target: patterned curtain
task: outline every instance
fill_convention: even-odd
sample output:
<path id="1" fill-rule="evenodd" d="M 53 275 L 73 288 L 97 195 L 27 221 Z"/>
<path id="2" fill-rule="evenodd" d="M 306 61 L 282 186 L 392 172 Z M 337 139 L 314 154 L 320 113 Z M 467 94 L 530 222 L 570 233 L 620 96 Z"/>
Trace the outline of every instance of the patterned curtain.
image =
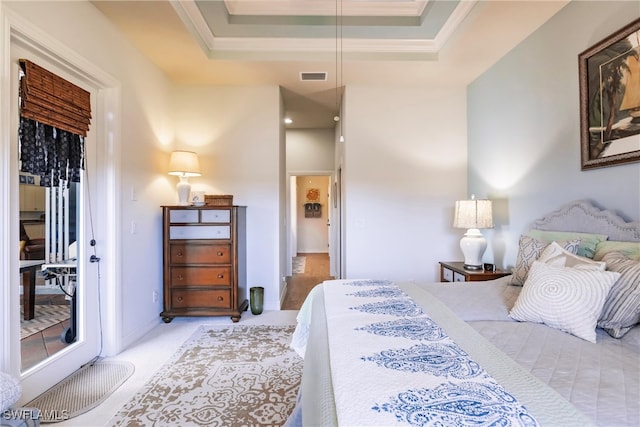
<path id="1" fill-rule="evenodd" d="M 84 168 L 84 137 L 21 116 L 19 134 L 21 171 L 40 176 L 40 186 L 57 187 L 60 183 L 60 179 L 64 182 L 79 182 L 81 173 Z"/>

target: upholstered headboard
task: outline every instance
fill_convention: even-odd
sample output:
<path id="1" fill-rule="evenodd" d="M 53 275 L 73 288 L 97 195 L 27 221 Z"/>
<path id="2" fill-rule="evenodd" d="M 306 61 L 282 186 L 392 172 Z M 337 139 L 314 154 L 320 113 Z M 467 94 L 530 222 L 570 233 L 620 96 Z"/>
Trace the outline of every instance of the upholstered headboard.
<path id="1" fill-rule="evenodd" d="M 624 218 L 610 210 L 604 210 L 597 207 L 591 202 L 587 200 L 580 200 L 569 203 L 557 210 L 552 212 L 537 220 L 530 225 L 529 229 L 534 229 L 550 231 L 565 231 L 604 234 L 607 235 L 609 240 L 624 241 L 640 241 L 640 221 L 627 222 Z"/>

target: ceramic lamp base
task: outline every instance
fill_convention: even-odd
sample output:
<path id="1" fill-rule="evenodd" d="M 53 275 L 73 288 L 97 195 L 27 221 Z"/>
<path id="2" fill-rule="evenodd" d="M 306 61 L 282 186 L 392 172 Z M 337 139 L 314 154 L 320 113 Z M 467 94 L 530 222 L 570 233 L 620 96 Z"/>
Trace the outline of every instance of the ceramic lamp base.
<path id="1" fill-rule="evenodd" d="M 459 243 L 464 256 L 464 269 L 479 270 L 483 268 L 482 259 L 487 246 L 487 241 L 478 229 L 469 229 Z"/>
<path id="2" fill-rule="evenodd" d="M 189 198 L 191 187 L 188 181 L 188 177 L 181 176 L 179 181 L 177 185 L 178 199 L 178 206 L 185 206 L 189 205 Z"/>

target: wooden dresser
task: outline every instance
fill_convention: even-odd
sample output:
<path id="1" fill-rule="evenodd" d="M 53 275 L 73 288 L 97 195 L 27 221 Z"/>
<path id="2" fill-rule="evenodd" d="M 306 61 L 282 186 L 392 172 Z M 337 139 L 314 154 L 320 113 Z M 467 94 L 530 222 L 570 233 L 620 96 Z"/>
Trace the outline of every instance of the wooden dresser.
<path id="1" fill-rule="evenodd" d="M 160 315 L 166 324 L 177 316 L 230 316 L 233 322 L 240 321 L 241 313 L 248 308 L 246 281 L 246 206 L 163 206 L 163 296 L 164 308 Z"/>

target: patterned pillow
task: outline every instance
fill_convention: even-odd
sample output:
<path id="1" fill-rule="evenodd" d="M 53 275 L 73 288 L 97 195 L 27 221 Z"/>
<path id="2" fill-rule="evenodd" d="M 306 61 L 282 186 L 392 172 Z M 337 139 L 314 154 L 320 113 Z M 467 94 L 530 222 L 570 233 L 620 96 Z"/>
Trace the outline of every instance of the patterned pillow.
<path id="1" fill-rule="evenodd" d="M 596 251 L 593 259 L 600 261 L 607 253 L 614 252 L 619 252 L 629 258 L 636 260 L 640 260 L 640 242 L 611 241 L 607 240 L 599 243 L 596 246 Z"/>
<path id="2" fill-rule="evenodd" d="M 633 260 L 618 252 L 611 252 L 603 257 L 609 271 L 618 272 L 621 276 L 611 289 L 607 298 L 598 322 L 598 326 L 602 328 L 610 335 L 615 338 L 621 338 L 625 334 L 633 327 L 640 322 L 640 261 Z"/>
<path id="3" fill-rule="evenodd" d="M 596 328 L 597 322 L 608 293 L 615 281 L 620 277 L 620 273 L 614 272 L 594 270 L 586 270 L 567 267 L 555 267 L 536 261 L 531 267 L 525 284 L 509 315 L 515 320 L 546 324 L 546 325 L 569 333 L 592 343 L 596 342 Z"/>
<path id="4" fill-rule="evenodd" d="M 548 231 L 532 229 L 527 234 L 533 237 L 546 242 L 571 240 L 578 239 L 581 241 L 577 252 L 577 255 L 589 258 L 593 258 L 594 257 L 597 244 L 608 239 L 608 235 L 575 232 L 553 231 Z"/>
<path id="5" fill-rule="evenodd" d="M 593 269 L 603 271 L 606 269 L 606 263 L 601 261 L 594 261 L 588 258 L 576 255 L 564 249 L 556 242 L 551 242 L 544 250 L 537 261 L 550 265 L 558 267 L 569 267 L 583 269 Z"/>
<path id="6" fill-rule="evenodd" d="M 522 286 L 527 278 L 527 274 L 533 262 L 537 260 L 543 251 L 550 243 L 539 240 L 527 235 L 521 235 L 519 241 L 519 247 L 515 266 L 512 275 L 511 284 Z M 574 254 L 577 252 L 580 241 L 581 240 L 578 239 L 569 241 L 559 242 L 559 245 L 563 248 Z"/>

